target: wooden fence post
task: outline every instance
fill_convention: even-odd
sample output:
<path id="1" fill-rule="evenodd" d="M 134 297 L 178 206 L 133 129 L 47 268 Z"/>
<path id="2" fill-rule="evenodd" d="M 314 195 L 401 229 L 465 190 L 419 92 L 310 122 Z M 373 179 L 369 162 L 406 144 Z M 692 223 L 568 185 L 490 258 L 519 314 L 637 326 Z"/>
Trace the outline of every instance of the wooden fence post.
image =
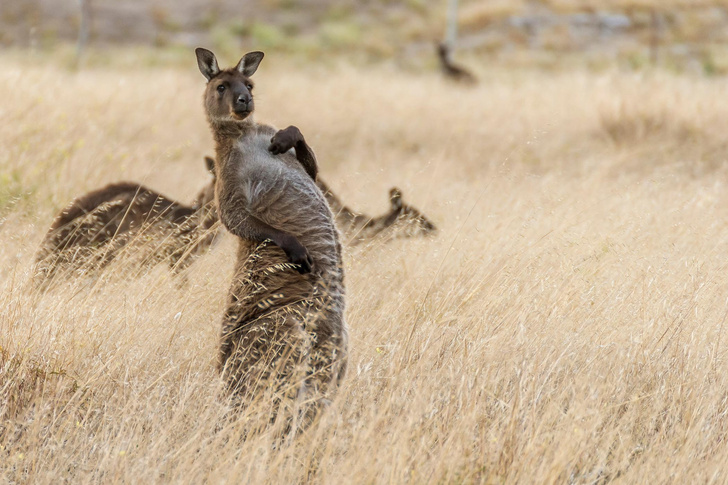
<path id="1" fill-rule="evenodd" d="M 455 46 L 457 39 L 457 31 L 458 17 L 457 13 L 458 9 L 458 0 L 449 0 L 448 6 L 447 23 L 447 29 L 445 42 L 449 46 L 451 50 L 455 48 Z"/>

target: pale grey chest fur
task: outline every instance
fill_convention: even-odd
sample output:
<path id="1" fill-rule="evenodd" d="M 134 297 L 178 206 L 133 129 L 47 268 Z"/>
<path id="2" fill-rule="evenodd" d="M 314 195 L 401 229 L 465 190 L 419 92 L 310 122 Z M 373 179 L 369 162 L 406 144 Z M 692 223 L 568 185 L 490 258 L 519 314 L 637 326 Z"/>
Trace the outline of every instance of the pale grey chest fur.
<path id="1" fill-rule="evenodd" d="M 280 155 L 273 155 L 268 152 L 271 134 L 264 130 L 241 137 L 235 144 L 229 167 L 231 173 L 238 181 L 239 195 L 246 200 L 242 205 L 249 214 L 285 232 L 295 235 L 308 250 L 314 261 L 316 272 L 326 272 L 340 268 L 341 262 L 340 248 L 333 216 L 322 193 L 291 152 Z"/>

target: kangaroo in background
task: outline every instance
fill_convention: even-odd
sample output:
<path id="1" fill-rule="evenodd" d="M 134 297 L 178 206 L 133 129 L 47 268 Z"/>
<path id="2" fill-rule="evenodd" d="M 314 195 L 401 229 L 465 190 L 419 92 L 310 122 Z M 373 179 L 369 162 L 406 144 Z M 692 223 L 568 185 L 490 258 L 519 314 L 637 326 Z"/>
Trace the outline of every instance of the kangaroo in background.
<path id="1" fill-rule="evenodd" d="M 215 180 L 214 160 L 206 158 L 207 169 L 214 177 L 202 190 L 190 206 L 172 200 L 155 191 L 137 183 L 129 182 L 114 183 L 76 198 L 55 217 L 36 256 L 36 276 L 43 285 L 47 286 L 56 278 L 58 270 L 85 271 L 102 268 L 115 258 L 128 246 L 133 246 L 133 251 L 142 250 L 142 265 L 153 265 L 165 260 L 176 274 L 191 264 L 198 255 L 209 249 L 217 233 L 217 216 L 213 205 Z"/>
<path id="2" fill-rule="evenodd" d="M 451 59 L 451 51 L 449 46 L 444 42 L 437 44 L 437 52 L 442 71 L 446 78 L 459 82 L 472 85 L 477 84 L 477 78 L 470 72 L 464 68 L 453 63 Z"/>
<path id="3" fill-rule="evenodd" d="M 227 308 L 223 318 L 218 367 L 228 390 L 240 405 L 249 404 L 267 394 L 273 401 L 268 420 L 283 419 L 286 423 L 303 415 L 304 424 L 310 423 L 317 411 L 334 392 L 346 369 L 347 330 L 344 318 L 345 294 L 342 250 L 332 212 L 315 182 L 318 170 L 315 156 L 298 128 L 291 126 L 282 131 L 253 121 L 254 103 L 252 77 L 263 58 L 263 52 L 251 52 L 242 57 L 235 67 L 221 70 L 213 53 L 199 47 L 196 51 L 198 66 L 207 81 L 204 97 L 205 112 L 215 141 L 217 182 L 215 193 L 220 220 L 231 233 L 238 237 L 237 260 Z M 299 415 L 294 409 L 304 409 Z"/>
<path id="4" fill-rule="evenodd" d="M 427 217 L 414 207 L 403 202 L 401 190 L 396 187 L 391 188 L 389 193 L 390 209 L 387 213 L 376 217 L 372 217 L 365 214 L 356 212 L 345 206 L 324 182 L 319 178 L 316 183 L 325 196 L 330 207 L 336 218 L 336 223 L 347 243 L 354 245 L 380 238 L 386 241 L 398 238 L 421 237 L 429 236 L 437 234 L 437 228 Z"/>

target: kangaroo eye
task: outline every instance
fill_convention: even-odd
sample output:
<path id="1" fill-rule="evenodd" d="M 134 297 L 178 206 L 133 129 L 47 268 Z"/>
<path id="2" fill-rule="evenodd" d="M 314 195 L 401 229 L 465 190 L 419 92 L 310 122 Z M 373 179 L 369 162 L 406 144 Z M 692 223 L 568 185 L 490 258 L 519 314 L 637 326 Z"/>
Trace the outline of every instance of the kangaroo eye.
<path id="1" fill-rule="evenodd" d="M 220 93 L 223 93 L 225 90 L 226 89 L 224 85 L 220 85 L 217 87 L 217 91 Z"/>
<path id="2" fill-rule="evenodd" d="M 247 87 L 247 88 L 249 91 L 253 89 L 253 85 L 252 84 L 248 84 Z"/>

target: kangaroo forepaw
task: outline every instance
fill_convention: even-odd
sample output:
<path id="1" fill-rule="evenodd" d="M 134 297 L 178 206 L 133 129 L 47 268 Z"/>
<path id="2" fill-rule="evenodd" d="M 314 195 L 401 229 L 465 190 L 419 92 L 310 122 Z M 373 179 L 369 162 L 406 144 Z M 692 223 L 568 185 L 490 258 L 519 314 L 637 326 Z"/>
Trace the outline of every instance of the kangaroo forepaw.
<path id="1" fill-rule="evenodd" d="M 289 126 L 288 128 L 278 131 L 271 139 L 271 143 L 268 149 L 272 154 L 276 155 L 284 153 L 294 147 L 298 142 L 303 140 L 303 136 L 298 128 L 294 126 Z"/>
<path id="2" fill-rule="evenodd" d="M 313 260 L 312 258 L 306 249 L 302 247 L 302 251 L 293 251 L 289 252 L 288 257 L 290 263 L 296 265 L 296 270 L 301 274 L 306 274 L 311 272 L 313 267 Z"/>

